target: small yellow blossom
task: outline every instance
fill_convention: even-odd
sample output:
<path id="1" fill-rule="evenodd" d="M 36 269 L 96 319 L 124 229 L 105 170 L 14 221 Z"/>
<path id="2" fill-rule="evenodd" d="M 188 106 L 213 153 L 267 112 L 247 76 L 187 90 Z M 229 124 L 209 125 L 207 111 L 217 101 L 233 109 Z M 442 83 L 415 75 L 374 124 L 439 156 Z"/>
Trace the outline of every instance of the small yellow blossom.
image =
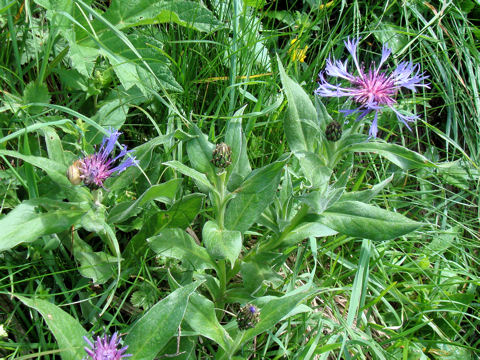
<path id="1" fill-rule="evenodd" d="M 319 10 L 322 10 L 324 8 L 328 8 L 333 5 L 334 1 L 330 1 L 325 4 L 320 4 L 319 6 Z"/>
<path id="2" fill-rule="evenodd" d="M 308 49 L 308 45 L 306 45 L 303 49 L 299 49 L 297 44 L 296 43 L 299 39 L 295 38 L 291 40 L 290 45 L 288 52 L 290 54 L 292 63 L 293 62 L 298 61 L 303 63 L 306 57 L 306 53 Z"/>

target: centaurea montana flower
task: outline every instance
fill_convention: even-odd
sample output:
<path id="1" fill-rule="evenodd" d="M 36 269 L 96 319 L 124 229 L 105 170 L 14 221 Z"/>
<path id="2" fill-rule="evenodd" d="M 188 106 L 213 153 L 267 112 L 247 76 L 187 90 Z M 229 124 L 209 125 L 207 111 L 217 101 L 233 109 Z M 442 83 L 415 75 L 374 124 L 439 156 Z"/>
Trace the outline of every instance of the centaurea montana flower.
<path id="1" fill-rule="evenodd" d="M 376 137 L 378 130 L 378 114 L 386 107 L 391 109 L 402 123 L 410 130 L 408 123 L 420 118 L 416 115 L 404 115 L 393 106 L 397 103 L 394 97 L 402 87 L 415 92 L 417 87 L 424 87 L 429 88 L 429 84 L 422 82 L 429 77 L 421 73 L 418 64 L 414 65 L 410 62 L 400 62 L 392 72 L 380 70 L 382 66 L 391 54 L 391 50 L 385 45 L 383 46 L 381 60 L 377 67 L 374 63 L 367 72 L 359 62 L 357 54 L 357 47 L 361 38 L 345 41 L 345 46 L 351 55 L 358 74 L 354 75 L 346 69 L 348 61 L 342 61 L 329 58 L 326 62 L 325 70 L 320 72 L 318 81 L 319 87 L 315 90 L 315 94 L 327 97 L 340 97 L 347 96 L 352 98 L 359 106 L 355 109 L 341 111 L 346 115 L 358 113 L 357 121 L 374 111 L 374 117 L 369 132 L 370 137 Z M 350 83 L 351 87 L 345 87 L 328 83 L 325 78 L 324 74 L 346 80 Z"/>
<path id="2" fill-rule="evenodd" d="M 110 155 L 114 149 L 117 140 L 121 133 L 116 130 L 113 130 L 109 132 L 108 136 L 104 136 L 99 151 L 80 160 L 79 161 L 79 166 L 80 178 L 83 180 L 84 184 L 90 187 L 103 187 L 103 182 L 112 175 L 120 173 L 130 166 L 138 164 L 134 156 L 125 156 L 132 151 L 127 151 L 125 144 L 118 155 L 114 157 L 110 157 Z M 115 166 L 120 160 L 118 159 L 125 158 L 124 161 Z"/>
<path id="3" fill-rule="evenodd" d="M 90 347 L 86 347 L 84 348 L 88 355 L 86 360 L 90 359 L 95 360 L 120 360 L 120 359 L 132 356 L 132 354 L 124 354 L 128 347 L 129 346 L 125 346 L 119 349 L 118 348 L 120 341 L 120 337 L 117 336 L 117 332 L 115 332 L 110 338 L 106 333 L 103 337 L 99 336 L 96 339 L 93 344 L 87 337 L 84 336 L 84 339 Z"/>

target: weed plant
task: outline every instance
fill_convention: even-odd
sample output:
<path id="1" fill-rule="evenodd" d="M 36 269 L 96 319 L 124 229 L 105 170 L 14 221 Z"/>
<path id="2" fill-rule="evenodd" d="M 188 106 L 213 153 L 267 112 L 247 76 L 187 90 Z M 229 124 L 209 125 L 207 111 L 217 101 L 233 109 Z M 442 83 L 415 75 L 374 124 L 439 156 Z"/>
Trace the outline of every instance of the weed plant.
<path id="1" fill-rule="evenodd" d="M 0 2 L 0 298 L 0 357 L 4 359 L 389 359 L 477 359 L 480 355 L 479 270 L 479 215 L 480 105 L 479 2 L 471 0 L 431 2 L 415 0 L 379 2 L 375 1 L 153 0 L 4 0 Z M 408 129 L 384 102 L 363 100 L 337 92 L 314 91 L 327 82 L 345 88 L 349 81 L 335 80 L 328 66 L 340 59 L 351 74 L 376 70 L 388 44 L 391 53 L 383 66 L 388 74 L 410 62 L 422 77 L 413 88 L 400 90 L 398 77 L 387 95 L 403 116 L 419 116 Z M 355 70 L 350 44 L 358 40 L 359 69 Z M 344 112 L 355 108 L 368 109 L 361 120 Z M 378 121 L 378 131 L 372 131 L 372 121 Z"/>

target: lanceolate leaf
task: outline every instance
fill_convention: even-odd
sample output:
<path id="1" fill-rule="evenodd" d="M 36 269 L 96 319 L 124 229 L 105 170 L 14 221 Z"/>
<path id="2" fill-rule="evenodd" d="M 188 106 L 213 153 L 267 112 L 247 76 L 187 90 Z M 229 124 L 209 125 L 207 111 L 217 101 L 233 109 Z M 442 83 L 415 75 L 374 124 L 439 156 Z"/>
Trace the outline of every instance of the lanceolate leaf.
<path id="1" fill-rule="evenodd" d="M 124 221 L 130 217 L 133 216 L 141 210 L 141 206 L 152 200 L 158 200 L 167 203 L 172 200 L 182 181 L 182 179 L 173 179 L 161 184 L 157 184 L 152 186 L 148 189 L 135 201 L 124 202 L 119 204 L 112 209 L 109 214 L 108 222 L 116 222 L 118 223 Z"/>
<path id="2" fill-rule="evenodd" d="M 236 190 L 237 194 L 228 204 L 225 217 L 225 228 L 232 230 L 237 230 L 244 233 L 257 219 L 268 205 L 273 201 L 279 184 L 282 171 L 285 161 L 278 161 L 262 168 L 253 171 L 245 180 L 240 187 Z"/>
<path id="3" fill-rule="evenodd" d="M 410 233 L 418 228 L 423 224 L 411 220 L 401 214 L 385 210 L 371 205 L 356 201 L 339 201 L 330 207 L 319 216 L 320 223 L 324 224 L 330 228 L 344 234 L 355 237 L 376 240 L 389 240 Z"/>
<path id="4" fill-rule="evenodd" d="M 77 320 L 54 304 L 49 301 L 38 299 L 31 299 L 17 295 L 18 298 L 27 306 L 34 309 L 40 313 L 44 319 L 48 327 L 54 336 L 61 354 L 62 360 L 75 360 L 82 359 L 85 355 L 84 347 L 86 344 L 82 337 L 87 335 L 87 333 Z"/>
<path id="5" fill-rule="evenodd" d="M 134 355 L 129 359 L 136 360 L 150 360 L 155 358 L 176 332 L 184 316 L 188 301 L 190 296 L 201 283 L 195 282 L 176 290 L 155 305 L 133 325 L 125 339 L 125 344 L 129 346 L 128 352 Z"/>
<path id="6" fill-rule="evenodd" d="M 287 76 L 282 64 L 278 59 L 278 64 L 280 76 L 288 102 L 287 113 L 284 120 L 284 130 L 289 146 L 293 152 L 302 151 L 313 151 L 317 142 L 317 137 L 319 129 L 317 122 L 317 112 L 308 95 L 299 84 Z"/>
<path id="7" fill-rule="evenodd" d="M 221 326 L 216 317 L 214 304 L 202 295 L 197 293 L 192 293 L 185 315 L 185 319 L 192 329 L 199 333 L 201 335 L 213 340 L 223 348 L 225 351 L 232 340 L 226 330 Z"/>
<path id="8" fill-rule="evenodd" d="M 159 232 L 156 236 L 146 239 L 151 249 L 157 254 L 181 260 L 186 265 L 190 265 L 197 269 L 215 268 L 215 264 L 210 257 L 205 248 L 195 243 L 195 240 L 183 230 L 178 228 L 165 228 Z"/>
<path id="9" fill-rule="evenodd" d="M 358 152 L 368 152 L 377 153 L 386 158 L 404 170 L 426 167 L 435 167 L 435 165 L 422 155 L 406 148 L 395 144 L 379 142 L 363 142 L 359 143 L 353 144 L 346 149 L 347 150 Z"/>
<path id="10" fill-rule="evenodd" d="M 42 236 L 59 232 L 66 230 L 86 213 L 88 209 L 74 203 L 64 203 L 65 207 L 44 212 L 38 212 L 38 206 L 43 202 L 48 203 L 50 199 L 36 199 L 34 200 L 24 201 L 13 210 L 0 220 L 0 252 L 10 249 L 19 244 L 31 242 Z"/>

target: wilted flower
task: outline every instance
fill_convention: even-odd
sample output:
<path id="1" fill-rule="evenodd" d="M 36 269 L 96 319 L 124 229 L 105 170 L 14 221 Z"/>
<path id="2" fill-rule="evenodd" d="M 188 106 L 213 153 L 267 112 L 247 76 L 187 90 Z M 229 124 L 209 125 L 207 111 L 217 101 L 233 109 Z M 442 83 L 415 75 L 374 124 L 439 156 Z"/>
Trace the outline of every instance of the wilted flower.
<path id="1" fill-rule="evenodd" d="M 405 115 L 394 107 L 396 103 L 395 97 L 399 90 L 403 87 L 415 92 L 417 87 L 429 87 L 427 83 L 422 82 L 429 77 L 420 72 L 418 64 L 414 65 L 410 62 L 402 62 L 392 71 L 384 71 L 380 69 L 392 52 L 387 46 L 383 45 L 381 59 L 378 65 L 373 64 L 367 72 L 360 64 L 357 55 L 357 49 L 360 39 L 346 40 L 345 45 L 353 59 L 354 64 L 357 70 L 357 76 L 347 70 L 348 59 L 344 62 L 329 58 L 326 62 L 326 69 L 319 73 L 319 87 L 314 92 L 320 96 L 331 97 L 338 97 L 349 96 L 359 105 L 356 109 L 343 111 L 346 115 L 358 113 L 357 121 L 374 111 L 374 118 L 368 134 L 375 138 L 378 131 L 378 114 L 386 107 L 390 108 L 396 115 L 399 121 L 403 123 L 411 130 L 408 123 L 418 119 L 418 115 Z M 344 79 L 350 83 L 350 87 L 330 84 L 325 79 L 324 74 Z"/>
<path id="2" fill-rule="evenodd" d="M 128 151 L 125 145 L 116 157 L 110 156 L 115 146 L 117 140 L 121 133 L 115 130 L 109 132 L 108 137 L 104 136 L 99 150 L 95 154 L 87 156 L 80 160 L 75 161 L 69 168 L 67 174 L 72 184 L 78 184 L 80 178 L 86 186 L 97 188 L 103 187 L 103 183 L 106 179 L 114 174 L 120 173 L 130 166 L 137 164 L 134 156 L 125 156 L 132 151 Z M 123 162 L 119 159 L 126 157 Z M 118 162 L 119 164 L 115 166 Z"/>
<path id="3" fill-rule="evenodd" d="M 86 347 L 84 348 L 88 355 L 87 359 L 98 360 L 120 360 L 120 359 L 132 356 L 132 354 L 124 354 L 128 347 L 128 346 L 118 349 L 120 339 L 115 332 L 111 338 L 105 334 L 104 337 L 98 336 L 93 344 L 86 336 L 84 339 L 90 347 Z"/>
<path id="4" fill-rule="evenodd" d="M 238 328 L 241 330 L 246 330 L 255 327 L 259 320 L 260 314 L 259 309 L 255 306 L 251 304 L 248 304 L 241 308 L 238 314 L 237 319 Z"/>

